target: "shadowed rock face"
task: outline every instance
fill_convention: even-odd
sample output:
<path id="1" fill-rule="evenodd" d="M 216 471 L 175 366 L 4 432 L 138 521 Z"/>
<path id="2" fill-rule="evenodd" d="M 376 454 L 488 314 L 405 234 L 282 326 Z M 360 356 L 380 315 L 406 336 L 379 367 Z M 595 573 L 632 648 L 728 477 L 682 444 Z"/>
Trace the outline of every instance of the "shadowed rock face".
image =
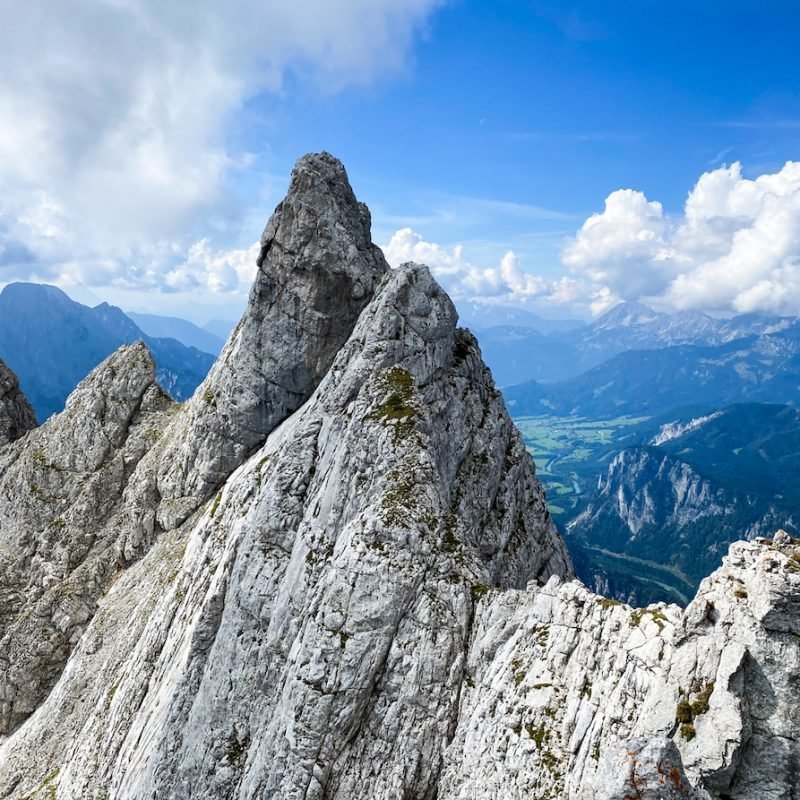
<path id="1" fill-rule="evenodd" d="M 263 232 L 257 273 L 247 310 L 207 378 L 188 405 L 180 434 L 166 450 L 158 474 L 158 491 L 165 500 L 158 521 L 166 528 L 172 527 L 198 506 L 266 437 L 283 420 L 307 400 L 329 368 L 388 268 L 380 249 L 371 242 L 369 209 L 357 201 L 342 163 L 325 152 L 302 157 L 295 166 L 287 196 L 276 209 Z"/>
<path id="2" fill-rule="evenodd" d="M 454 306 L 424 266 L 410 263 L 390 272 L 369 241 L 368 217 L 350 191 L 340 164 L 325 154 L 300 159 L 289 195 L 268 225 L 250 306 L 206 383 L 182 410 L 167 401 L 154 383 L 154 367 L 143 346 L 123 349 L 79 387 L 63 414 L 0 453 L 0 608 L 9 609 L 0 646 L 0 723 L 10 735 L 0 741 L 0 797 L 42 800 L 220 800 L 375 800 L 620 799 L 634 788 L 640 796 L 762 800 L 797 795 L 797 669 L 800 662 L 800 544 L 783 535 L 771 543 L 738 544 L 685 611 L 671 605 L 636 610 L 593 594 L 574 579 L 568 555 L 550 519 L 531 460 L 470 334 L 457 328 Z"/>
<path id="3" fill-rule="evenodd" d="M 37 421 L 33 410 L 21 390 L 16 375 L 0 360 L 0 447 L 19 438 L 37 426 Z"/>
<path id="4" fill-rule="evenodd" d="M 692 788 L 684 773 L 680 752 L 673 741 L 668 738 L 654 737 L 650 739 L 625 742 L 606 749 L 598 769 L 598 791 L 594 800 L 701 800 L 702 795 Z"/>

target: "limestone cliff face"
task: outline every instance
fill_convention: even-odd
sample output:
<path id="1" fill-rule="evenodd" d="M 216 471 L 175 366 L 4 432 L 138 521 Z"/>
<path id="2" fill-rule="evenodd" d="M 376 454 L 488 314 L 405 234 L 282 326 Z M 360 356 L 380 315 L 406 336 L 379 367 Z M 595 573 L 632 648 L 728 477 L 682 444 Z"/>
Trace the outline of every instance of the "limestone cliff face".
<path id="1" fill-rule="evenodd" d="M 139 461 L 158 437 L 172 403 L 155 382 L 155 365 L 144 344 L 123 347 L 97 368 L 73 393 L 65 410 L 20 440 L 0 449 L 0 691 L 0 734 L 13 729 L 35 710 L 59 676 L 74 644 L 79 640 L 97 606 L 100 596 L 118 568 L 120 544 L 124 538 L 125 514 L 121 509 L 123 494 Z"/>
<path id="2" fill-rule="evenodd" d="M 566 526 L 567 534 L 577 543 L 667 565 L 677 573 L 682 592 L 694 593 L 704 577 L 714 570 L 733 541 L 768 536 L 778 528 L 795 529 L 792 499 L 785 500 L 780 486 L 773 480 L 770 493 L 761 488 L 771 483 L 768 476 L 756 488 L 742 480 L 726 482 L 709 476 L 700 468 L 684 461 L 680 456 L 654 447 L 635 446 L 623 449 L 610 460 L 606 474 L 600 477 L 596 491 L 590 495 L 586 508 Z M 576 559 L 582 579 L 595 590 L 613 585 L 619 599 L 630 600 L 637 597 L 637 585 L 606 573 L 606 566 Z"/>
<path id="3" fill-rule="evenodd" d="M 325 154 L 299 161 L 288 196 L 268 226 L 251 304 L 204 386 L 182 409 L 161 397 L 144 347 L 124 348 L 77 389 L 64 414 L 0 452 L 0 586 L 12 600 L 0 654 L 0 706 L 6 737 L 0 741 L 0 796 L 12 798 L 349 798 L 625 798 L 635 785 L 641 797 L 783 797 L 795 789 L 794 671 L 798 667 L 796 545 L 789 539 L 738 546 L 685 613 L 673 606 L 636 611 L 594 595 L 573 579 L 569 558 L 549 516 L 531 461 L 469 333 L 457 329 L 455 308 L 424 266 L 409 264 L 390 272 L 369 240 L 369 214 L 356 203 L 340 164 Z"/>
<path id="4" fill-rule="evenodd" d="M 479 606 L 467 669 L 473 680 L 462 696 L 458 728 L 448 753 L 438 795 L 443 798 L 538 797 L 619 800 L 630 797 L 787 798 L 797 793 L 798 724 L 792 711 L 799 699 L 796 679 L 800 665 L 800 649 L 795 631 L 800 621 L 800 543 L 783 534 L 772 541 L 734 544 L 720 569 L 703 582 L 695 599 L 684 611 L 673 605 L 635 609 L 593 594 L 578 583 L 552 578 L 544 588 L 519 592 L 494 592 Z"/>
<path id="5" fill-rule="evenodd" d="M 20 389 L 18 380 L 15 374 L 0 359 L 0 447 L 19 438 L 37 426 L 36 417 L 28 401 Z"/>
<path id="6" fill-rule="evenodd" d="M 158 492 L 161 498 L 157 521 L 168 530 L 183 521 L 265 440 L 267 435 L 310 397 L 353 330 L 359 314 L 372 297 L 376 284 L 389 269 L 380 249 L 370 241 L 370 211 L 356 199 L 341 163 L 326 153 L 299 159 L 293 172 L 289 192 L 270 219 L 262 235 L 258 269 L 247 310 L 203 384 L 188 403 L 184 415 L 166 447 L 157 470 Z"/>

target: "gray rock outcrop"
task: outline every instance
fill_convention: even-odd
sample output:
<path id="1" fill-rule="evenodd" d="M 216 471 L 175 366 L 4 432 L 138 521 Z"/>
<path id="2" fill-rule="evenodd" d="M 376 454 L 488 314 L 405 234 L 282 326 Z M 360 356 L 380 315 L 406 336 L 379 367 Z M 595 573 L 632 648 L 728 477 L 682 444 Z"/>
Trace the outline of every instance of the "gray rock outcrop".
<path id="1" fill-rule="evenodd" d="M 635 776 L 641 790 L 656 791 L 645 779 L 668 754 L 661 755 L 665 736 L 679 749 L 683 766 L 674 765 L 698 797 L 749 799 L 791 797 L 797 790 L 798 727 L 791 710 L 800 699 L 796 684 L 800 647 L 792 631 L 800 618 L 800 541 L 781 546 L 767 541 L 733 544 L 721 568 L 704 581 L 694 601 L 684 610 L 662 604 L 639 610 L 595 595 L 576 582 L 552 578 L 545 587 L 524 592 L 495 592 L 479 607 L 467 669 L 474 685 L 464 691 L 455 735 L 438 790 L 441 798 L 538 797 L 595 800 L 605 791 L 620 791 Z M 612 763 L 621 770 L 617 784 L 608 784 Z M 649 752 L 646 762 L 622 753 Z"/>
<path id="2" fill-rule="evenodd" d="M 563 542 L 553 527 L 531 460 L 469 332 L 457 329 L 455 308 L 424 266 L 411 263 L 389 272 L 369 242 L 367 214 L 356 204 L 339 163 L 324 154 L 300 160 L 288 198 L 269 225 L 252 302 L 206 385 L 181 410 L 162 397 L 144 347 L 123 348 L 79 387 L 64 413 L 0 453 L 0 584 L 12 603 L 0 649 L 0 702 L 6 734 L 0 741 L 0 796 L 18 800 L 207 799 L 363 800 L 620 799 L 631 786 L 643 797 L 779 798 L 797 793 L 797 671 L 800 664 L 800 543 L 788 538 L 736 545 L 685 612 L 673 605 L 634 609 L 593 594 L 575 580 Z"/>
<path id="3" fill-rule="evenodd" d="M 172 436 L 158 468 L 158 490 L 163 500 L 159 512 L 159 523 L 168 529 L 180 523 L 214 491 L 264 440 L 271 431 L 310 397 L 355 326 L 357 318 L 372 297 L 376 284 L 389 269 L 380 249 L 370 241 L 370 211 L 355 198 L 342 163 L 325 153 L 302 157 L 294 167 L 288 194 L 275 210 L 262 235 L 258 269 L 247 310 L 211 371 L 187 407 L 180 424 L 180 435 Z"/>
<path id="4" fill-rule="evenodd" d="M 78 641 L 119 564 L 121 543 L 125 538 L 125 514 L 121 509 L 123 495 L 139 461 L 156 440 L 173 404 L 155 382 L 155 365 L 146 347 L 141 343 L 120 348 L 84 380 L 71 396 L 65 410 L 18 441 L 0 449 L 0 733 L 12 730 L 33 712 L 59 676 L 74 644 Z"/>
<path id="5" fill-rule="evenodd" d="M 21 437 L 30 430 L 34 429 L 38 424 L 32 408 L 20 388 L 16 375 L 0 359 L 0 447 Z"/>

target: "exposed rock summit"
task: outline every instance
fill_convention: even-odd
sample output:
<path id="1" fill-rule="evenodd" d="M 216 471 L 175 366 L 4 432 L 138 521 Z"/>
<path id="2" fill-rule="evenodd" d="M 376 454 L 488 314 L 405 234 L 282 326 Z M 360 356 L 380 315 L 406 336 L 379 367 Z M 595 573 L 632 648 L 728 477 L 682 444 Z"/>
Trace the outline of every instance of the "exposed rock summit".
<path id="1" fill-rule="evenodd" d="M 179 435 L 172 436 L 158 471 L 158 490 L 163 499 L 159 521 L 168 529 L 179 523 L 217 488 L 264 441 L 270 432 L 306 401 L 327 372 L 388 267 L 380 249 L 370 241 L 370 212 L 354 195 L 342 164 L 326 152 L 302 157 L 293 170 L 288 194 L 275 210 L 262 235 L 258 267 L 247 310 L 203 384 L 187 406 Z"/>
<path id="2" fill-rule="evenodd" d="M 407 264 L 391 272 L 369 238 L 369 213 L 356 202 L 340 162 L 325 154 L 300 159 L 288 195 L 268 225 L 249 307 L 206 382 L 182 409 L 163 396 L 144 346 L 123 348 L 79 386 L 63 414 L 0 452 L 0 581 L 4 599 L 0 647 L 0 797 L 13 798 L 368 800 L 546 798 L 696 797 L 745 799 L 791 797 L 797 787 L 797 670 L 800 663 L 800 544 L 791 539 L 737 545 L 685 612 L 671 605 L 636 610 L 593 594 L 573 578 L 569 557 L 551 521 L 531 460 L 469 332 L 457 329 L 454 306 L 423 265 Z"/>
<path id="3" fill-rule="evenodd" d="M 20 389 L 16 375 L 0 359 L 0 447 L 19 438 L 37 426 L 37 421 L 32 408 Z"/>

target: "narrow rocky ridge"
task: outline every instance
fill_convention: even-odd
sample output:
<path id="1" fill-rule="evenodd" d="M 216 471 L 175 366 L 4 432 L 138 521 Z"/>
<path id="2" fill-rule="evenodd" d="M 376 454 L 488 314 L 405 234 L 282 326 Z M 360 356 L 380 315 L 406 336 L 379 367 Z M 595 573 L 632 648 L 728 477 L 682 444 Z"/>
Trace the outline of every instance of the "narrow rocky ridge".
<path id="1" fill-rule="evenodd" d="M 63 412 L 0 451 L 0 717 L 0 733 L 13 729 L 35 709 L 58 677 L 71 650 L 94 613 L 98 599 L 121 562 L 126 515 L 119 510 L 124 491 L 136 465 L 158 437 L 172 403 L 155 382 L 155 365 L 145 345 L 128 345 L 107 359 L 77 387 Z"/>
<path id="2" fill-rule="evenodd" d="M 172 404 L 156 383 L 152 357 L 142 343 L 122 349 L 99 366 L 71 397 L 66 410 L 44 426 L 40 435 L 49 447 L 9 448 L 0 457 L 0 479 L 8 488 L 0 512 L 0 555 L 13 564 L 0 592 L 10 599 L 3 616 L 9 626 L 16 614 L 22 615 L 5 635 L 18 637 L 18 644 L 7 642 L 11 657 L 0 660 L 0 733 L 10 731 L 30 714 L 50 689 L 116 571 L 147 553 L 162 532 L 175 528 L 199 508 L 284 418 L 307 400 L 350 333 L 380 278 L 389 270 L 380 250 L 370 240 L 370 212 L 356 200 L 341 162 L 324 153 L 301 158 L 294 169 L 288 193 L 265 227 L 258 270 L 247 310 L 206 380 L 183 407 Z M 137 417 L 123 414 L 112 432 L 95 423 L 107 408 L 143 409 L 148 424 L 139 425 Z M 75 469 L 61 467 L 69 448 L 103 456 Z M 44 589 L 52 607 L 47 612 L 31 611 Z M 129 451 L 114 449 L 130 432 L 135 433 Z M 29 562 L 47 564 L 44 575 L 29 570 Z M 80 565 L 80 585 L 72 587 L 70 575 Z M 69 568 L 49 569 L 55 557 L 67 562 Z M 37 643 L 24 654 L 26 636 Z M 21 404 L 12 380 L 10 398 Z M 63 513 L 78 497 L 74 513 Z M 83 573 L 93 570 L 90 581 Z"/>
<path id="3" fill-rule="evenodd" d="M 768 542 L 737 544 L 685 612 L 671 605 L 635 610 L 593 594 L 573 579 L 569 557 L 550 519 L 531 460 L 470 334 L 457 328 L 454 306 L 423 265 L 410 264 L 390 272 L 369 239 L 369 213 L 356 202 L 340 163 L 324 153 L 298 161 L 289 194 L 268 225 L 250 306 L 205 385 L 181 410 L 162 398 L 144 347 L 125 348 L 90 376 L 61 415 L 0 453 L 0 553 L 15 564 L 7 591 L 16 598 L 0 657 L 0 706 L 8 735 L 0 741 L 0 798 L 254 798 L 402 800 L 444 798 L 779 798 L 797 793 L 797 697 L 800 543 L 783 534 Z M 46 472 L 48 506 L 24 483 Z M 16 630 L 37 644 L 28 655 Z M 105 491 L 86 495 L 93 480 Z"/>

